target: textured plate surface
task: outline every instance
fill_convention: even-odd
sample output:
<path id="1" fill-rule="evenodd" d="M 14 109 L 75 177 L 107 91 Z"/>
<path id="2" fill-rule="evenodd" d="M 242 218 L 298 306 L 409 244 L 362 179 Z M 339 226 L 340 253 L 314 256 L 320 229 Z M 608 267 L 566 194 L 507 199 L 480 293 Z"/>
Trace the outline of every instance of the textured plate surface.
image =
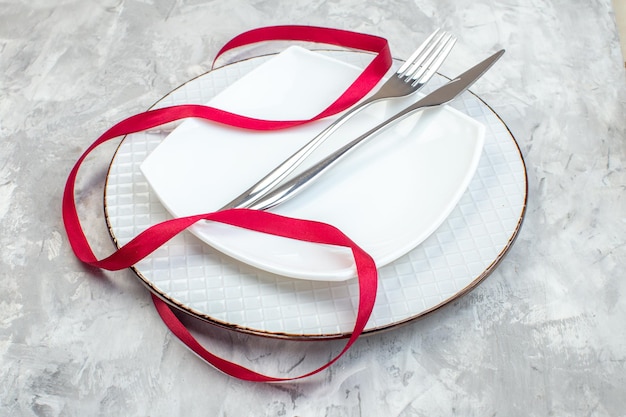
<path id="1" fill-rule="evenodd" d="M 484 148 L 476 173 L 458 204 L 440 227 L 419 246 L 379 271 L 379 291 L 375 307 L 365 332 L 388 328 L 421 316 L 449 302 L 475 286 L 492 271 L 511 245 L 520 227 L 525 210 L 527 186 L 525 166 L 517 144 L 505 125 L 489 107 L 471 92 L 466 92 L 452 103 L 453 107 L 474 118 L 486 127 Z M 182 233 L 133 268 L 141 280 L 166 301 L 186 312 L 229 328 L 276 337 L 312 338 L 339 337 L 351 331 L 358 300 L 357 281 L 331 282 L 295 280 L 261 271 L 234 260 L 208 246 L 189 233 Z M 168 214 L 150 189 L 139 168 L 143 160 L 165 137 L 166 133 L 143 133 L 128 135 L 120 145 L 111 163 L 105 190 L 105 205 L 107 221 L 114 240 L 121 246 L 149 226 L 167 219 Z M 187 103 L 205 103 L 233 82 L 270 57 L 259 57 L 222 67 L 190 81 L 160 100 L 155 107 Z M 331 51 L 327 54 L 363 68 L 372 59 L 370 54 Z M 439 75 L 425 88 L 427 92 L 448 81 Z"/>

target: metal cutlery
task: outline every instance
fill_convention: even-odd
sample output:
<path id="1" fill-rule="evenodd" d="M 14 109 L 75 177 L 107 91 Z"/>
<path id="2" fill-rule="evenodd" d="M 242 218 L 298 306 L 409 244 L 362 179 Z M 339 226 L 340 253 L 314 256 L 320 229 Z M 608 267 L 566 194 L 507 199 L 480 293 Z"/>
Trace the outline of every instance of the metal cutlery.
<path id="1" fill-rule="evenodd" d="M 494 54 L 434 91 L 357 138 L 284 184 L 244 207 L 255 209 L 265 210 L 275 206 L 291 198 L 304 189 L 323 173 L 354 150 L 388 126 L 414 112 L 420 110 L 441 105 L 451 101 L 467 89 L 487 71 L 503 54 L 505 50 L 500 50 Z"/>

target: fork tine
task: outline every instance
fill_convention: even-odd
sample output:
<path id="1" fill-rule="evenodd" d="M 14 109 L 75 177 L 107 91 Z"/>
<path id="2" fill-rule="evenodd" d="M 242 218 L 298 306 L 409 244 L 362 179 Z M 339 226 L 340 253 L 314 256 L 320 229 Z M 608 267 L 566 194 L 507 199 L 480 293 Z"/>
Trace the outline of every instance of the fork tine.
<path id="1" fill-rule="evenodd" d="M 419 84 L 425 84 L 436 72 L 446 58 L 449 54 L 456 42 L 456 38 L 450 37 L 446 42 L 439 52 L 428 66 L 425 66 L 426 69 L 421 77 L 417 78 L 414 78 L 412 85 L 415 86 Z"/>
<path id="2" fill-rule="evenodd" d="M 430 44 L 433 39 L 440 31 L 440 29 L 436 29 L 413 53 L 396 72 L 397 75 L 403 75 L 415 61 Z"/>
<path id="3" fill-rule="evenodd" d="M 423 54 L 414 61 L 404 73 L 405 81 L 412 82 L 420 78 L 436 63 L 440 64 L 450 51 L 456 40 L 451 34 L 444 32 L 423 52 Z"/>
<path id="4" fill-rule="evenodd" d="M 409 77 L 414 74 L 416 70 L 423 66 L 429 60 L 433 54 L 441 48 L 441 43 L 450 36 L 452 36 L 445 32 L 438 32 L 436 38 L 428 44 L 426 48 L 412 61 L 408 69 L 405 71 L 404 76 Z"/>
<path id="5" fill-rule="evenodd" d="M 415 72 L 408 74 L 411 71 L 407 71 L 407 82 L 410 82 L 414 86 L 425 83 L 432 77 L 448 55 L 456 42 L 456 38 L 449 34 L 446 34 L 430 52 L 429 56 L 420 63 L 416 63 L 411 69 Z"/>

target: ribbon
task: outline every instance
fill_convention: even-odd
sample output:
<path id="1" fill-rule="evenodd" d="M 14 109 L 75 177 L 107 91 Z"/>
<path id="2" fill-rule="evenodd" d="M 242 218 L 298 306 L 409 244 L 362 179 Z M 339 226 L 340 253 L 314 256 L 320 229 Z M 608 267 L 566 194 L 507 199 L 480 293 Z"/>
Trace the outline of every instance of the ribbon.
<path id="1" fill-rule="evenodd" d="M 275 26 L 256 29 L 240 34 L 227 43 L 217 54 L 215 60 L 232 49 L 258 42 L 277 40 L 305 41 L 321 43 L 373 52 L 375 57 L 359 76 L 328 108 L 309 120 L 296 120 L 276 121 L 251 118 L 204 105 L 180 105 L 151 110 L 126 118 L 110 128 L 88 147 L 78 159 L 69 174 L 65 186 L 62 203 L 62 214 L 67 237 L 73 251 L 79 260 L 91 266 L 111 271 L 124 269 L 132 266 L 172 238 L 198 221 L 214 221 L 287 238 L 323 244 L 343 246 L 351 249 L 356 265 L 359 288 L 359 303 L 354 328 L 343 350 L 326 364 L 311 372 L 292 378 L 279 378 L 263 375 L 214 355 L 201 346 L 176 316 L 168 304 L 153 294 L 152 298 L 158 313 L 169 329 L 188 347 L 213 366 L 230 375 L 244 380 L 272 382 L 304 378 L 326 369 L 348 350 L 362 332 L 371 314 L 375 302 L 377 286 L 377 272 L 373 259 L 362 249 L 338 229 L 333 226 L 324 223 L 286 217 L 267 212 L 245 209 L 234 209 L 173 219 L 151 226 L 104 259 L 98 259 L 90 246 L 78 216 L 74 193 L 79 168 L 90 153 L 103 143 L 118 137 L 148 129 L 184 118 L 195 117 L 246 129 L 261 130 L 283 129 L 317 120 L 343 111 L 365 96 L 382 78 L 391 65 L 391 57 L 387 41 L 380 37 L 342 30 L 307 26 Z"/>

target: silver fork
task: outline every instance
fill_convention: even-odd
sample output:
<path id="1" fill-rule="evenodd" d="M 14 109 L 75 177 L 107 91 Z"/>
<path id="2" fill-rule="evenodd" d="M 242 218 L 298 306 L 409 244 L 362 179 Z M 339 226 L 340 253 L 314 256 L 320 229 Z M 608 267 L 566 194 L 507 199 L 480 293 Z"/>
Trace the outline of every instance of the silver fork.
<path id="1" fill-rule="evenodd" d="M 249 207 L 262 198 L 299 166 L 306 158 L 352 116 L 377 101 L 407 96 L 421 89 L 436 72 L 450 52 L 456 42 L 456 38 L 447 32 L 437 30 L 428 37 L 397 71 L 395 75 L 389 78 L 376 93 L 348 110 L 344 114 L 272 171 L 243 193 L 224 206 L 221 210 L 239 207 Z"/>
<path id="2" fill-rule="evenodd" d="M 478 79 L 501 57 L 505 51 L 500 50 L 429 94 L 392 116 L 324 158 L 303 172 L 269 192 L 261 198 L 257 199 L 249 208 L 260 210 L 267 210 L 291 198 L 311 184 L 325 172 L 345 157 L 352 151 L 365 143 L 384 129 L 414 112 L 428 108 L 442 105 L 449 102 L 465 91 Z"/>

